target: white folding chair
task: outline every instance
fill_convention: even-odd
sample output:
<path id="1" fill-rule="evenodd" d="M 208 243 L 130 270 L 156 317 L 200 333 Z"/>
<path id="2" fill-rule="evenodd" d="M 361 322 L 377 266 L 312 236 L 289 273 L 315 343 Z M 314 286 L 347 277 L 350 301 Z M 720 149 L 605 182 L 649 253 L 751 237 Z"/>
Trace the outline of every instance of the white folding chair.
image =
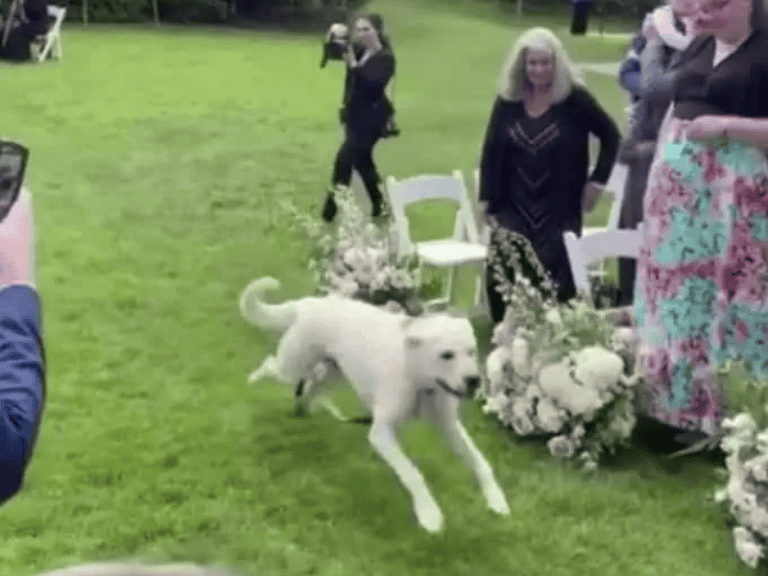
<path id="1" fill-rule="evenodd" d="M 613 198 L 610 212 L 608 218 L 607 225 L 603 227 L 583 227 L 582 232 L 582 236 L 590 235 L 599 232 L 618 229 L 619 222 L 628 173 L 628 167 L 623 164 L 615 163 L 605 187 L 605 189 Z"/>
<path id="2" fill-rule="evenodd" d="M 399 181 L 390 176 L 386 180 L 386 187 L 399 244 L 398 248 L 401 255 L 414 253 L 418 256 L 420 263 L 439 268 L 449 268 L 446 295 L 426 303 L 428 308 L 440 305 L 450 305 L 453 299 L 455 270 L 458 266 L 483 264 L 487 255 L 487 246 L 480 242 L 476 224 L 461 171 L 456 170 L 450 175 L 421 175 L 408 178 Z M 448 238 L 417 242 L 412 242 L 410 232 L 410 224 L 405 212 L 407 206 L 427 200 L 448 200 L 458 204 L 453 236 Z M 476 289 L 474 301 L 475 307 L 479 305 L 480 291 Z"/>
<path id="3" fill-rule="evenodd" d="M 50 56 L 58 60 L 62 59 L 61 27 L 66 15 L 66 8 L 53 5 L 48 5 L 48 16 L 55 20 L 50 26 L 48 31 L 42 39 L 42 48 L 35 58 L 39 62 L 43 62 Z"/>
<path id="4" fill-rule="evenodd" d="M 490 309 L 486 291 L 486 266 L 484 266 L 482 272 L 478 277 L 476 281 L 476 290 L 478 294 L 477 301 L 477 305 L 490 314 Z M 490 243 L 491 228 L 486 224 L 482 213 L 476 208 L 477 215 L 476 220 L 478 228 L 480 243 L 488 247 Z M 474 195 L 474 206 L 479 209 L 480 187 L 480 169 L 476 168 L 473 173 Z"/>
<path id="5" fill-rule="evenodd" d="M 591 294 L 588 269 L 588 265 L 613 257 L 619 257 L 638 258 L 642 241 L 643 225 L 641 224 L 636 230 L 610 230 L 599 232 L 579 238 L 573 231 L 564 232 L 564 240 L 568 259 L 574 281 L 577 291 Z"/>

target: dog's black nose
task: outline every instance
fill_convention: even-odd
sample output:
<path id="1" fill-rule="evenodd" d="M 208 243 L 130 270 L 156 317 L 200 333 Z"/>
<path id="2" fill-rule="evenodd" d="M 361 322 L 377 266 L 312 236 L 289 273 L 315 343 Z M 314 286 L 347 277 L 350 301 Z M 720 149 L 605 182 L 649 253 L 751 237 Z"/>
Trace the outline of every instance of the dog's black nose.
<path id="1" fill-rule="evenodd" d="M 477 376 L 465 377 L 466 388 L 467 386 L 467 392 L 471 395 L 480 387 L 481 383 L 481 378 Z"/>

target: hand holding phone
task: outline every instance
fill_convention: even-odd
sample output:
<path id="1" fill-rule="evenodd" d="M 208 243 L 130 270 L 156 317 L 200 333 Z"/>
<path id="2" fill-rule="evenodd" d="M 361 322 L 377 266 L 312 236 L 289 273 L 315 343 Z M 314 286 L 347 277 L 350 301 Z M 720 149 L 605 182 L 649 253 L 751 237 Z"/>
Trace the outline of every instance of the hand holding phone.
<path id="1" fill-rule="evenodd" d="M 0 140 L 0 223 L 4 220 L 17 200 L 23 183 L 29 152 L 27 148 L 21 144 L 7 140 Z"/>
<path id="2" fill-rule="evenodd" d="M 35 286 L 35 263 L 34 232 L 31 197 L 28 191 L 22 186 L 29 151 L 21 144 L 0 139 L 0 286 L 24 284 Z"/>

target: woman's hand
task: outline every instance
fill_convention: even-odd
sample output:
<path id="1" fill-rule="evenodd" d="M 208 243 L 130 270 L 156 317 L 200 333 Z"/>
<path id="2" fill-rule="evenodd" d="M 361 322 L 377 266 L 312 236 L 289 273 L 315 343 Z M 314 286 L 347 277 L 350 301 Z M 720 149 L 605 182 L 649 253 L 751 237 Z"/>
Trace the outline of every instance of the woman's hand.
<path id="1" fill-rule="evenodd" d="M 357 61 L 355 57 L 353 48 L 351 42 L 347 47 L 346 51 L 344 53 L 344 59 L 346 63 L 350 68 L 354 68 L 357 64 Z"/>
<path id="2" fill-rule="evenodd" d="M 35 286 L 35 265 L 34 232 L 31 197 L 27 189 L 22 187 L 19 196 L 10 211 L 0 225 L 0 286 L 6 286 L 24 284 Z"/>
<path id="3" fill-rule="evenodd" d="M 655 40 L 660 38 L 659 34 L 656 27 L 652 13 L 648 13 L 645 18 L 643 23 L 641 32 L 647 41 Z"/>
<path id="4" fill-rule="evenodd" d="M 682 121 L 677 124 L 674 135 L 674 140 L 678 141 L 683 137 L 694 140 L 713 140 L 724 137 L 727 126 L 727 122 L 725 119 L 715 115 L 704 115 L 690 121 Z"/>
<path id="5" fill-rule="evenodd" d="M 596 205 L 599 198 L 603 191 L 603 186 L 594 182 L 587 182 L 583 190 L 582 201 L 582 207 L 584 211 L 591 212 Z"/>

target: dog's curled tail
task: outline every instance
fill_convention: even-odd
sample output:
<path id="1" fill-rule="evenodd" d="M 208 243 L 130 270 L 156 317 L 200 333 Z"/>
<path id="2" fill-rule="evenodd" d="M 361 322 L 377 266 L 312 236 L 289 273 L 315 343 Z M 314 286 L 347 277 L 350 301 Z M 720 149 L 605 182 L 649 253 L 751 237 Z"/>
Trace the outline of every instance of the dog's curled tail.
<path id="1" fill-rule="evenodd" d="M 263 297 L 265 292 L 278 289 L 280 285 L 279 281 L 270 277 L 264 277 L 250 283 L 244 290 L 240 299 L 240 309 L 242 317 L 250 324 L 266 329 L 284 332 L 294 323 L 296 316 L 295 304 L 293 302 L 273 305 L 265 303 Z"/>

